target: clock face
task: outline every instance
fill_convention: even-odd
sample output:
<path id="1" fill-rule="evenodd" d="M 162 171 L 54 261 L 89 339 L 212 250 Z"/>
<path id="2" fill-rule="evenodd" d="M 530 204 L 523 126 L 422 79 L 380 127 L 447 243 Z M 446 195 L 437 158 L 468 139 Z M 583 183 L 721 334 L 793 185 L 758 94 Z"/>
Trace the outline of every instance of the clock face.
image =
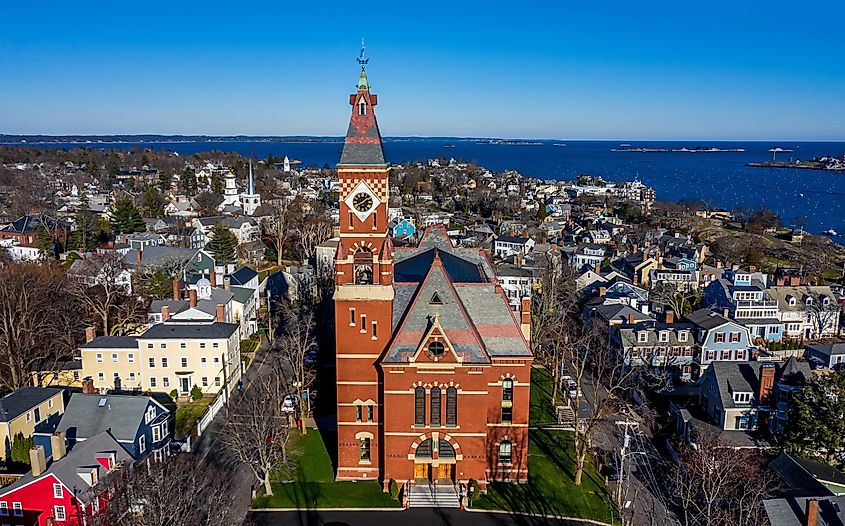
<path id="1" fill-rule="evenodd" d="M 353 207 L 359 212 L 364 213 L 369 212 L 372 207 L 373 203 L 373 199 L 368 193 L 364 192 L 360 192 L 355 194 L 353 198 Z"/>

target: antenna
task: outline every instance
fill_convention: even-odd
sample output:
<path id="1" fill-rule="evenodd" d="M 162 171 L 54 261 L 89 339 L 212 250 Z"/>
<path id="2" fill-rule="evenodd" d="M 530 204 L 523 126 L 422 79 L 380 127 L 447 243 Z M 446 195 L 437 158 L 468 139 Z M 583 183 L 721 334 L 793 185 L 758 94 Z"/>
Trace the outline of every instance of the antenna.
<path id="1" fill-rule="evenodd" d="M 364 58 L 365 53 L 365 49 L 364 38 L 362 37 L 361 49 L 359 57 L 356 59 L 359 64 L 363 65 L 368 64 L 369 59 L 368 58 Z"/>

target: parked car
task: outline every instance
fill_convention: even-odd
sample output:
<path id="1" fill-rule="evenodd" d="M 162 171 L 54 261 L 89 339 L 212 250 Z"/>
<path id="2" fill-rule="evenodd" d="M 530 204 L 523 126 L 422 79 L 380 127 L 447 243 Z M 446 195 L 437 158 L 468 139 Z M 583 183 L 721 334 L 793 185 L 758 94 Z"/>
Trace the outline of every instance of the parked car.
<path id="1" fill-rule="evenodd" d="M 567 382 L 567 386 L 566 391 L 568 396 L 572 399 L 580 398 L 583 395 L 580 389 L 574 381 L 571 380 Z"/>
<path id="2" fill-rule="evenodd" d="M 282 405 L 282 410 L 285 412 L 294 412 L 298 406 L 298 399 L 296 395 L 292 394 L 285 395 Z"/>

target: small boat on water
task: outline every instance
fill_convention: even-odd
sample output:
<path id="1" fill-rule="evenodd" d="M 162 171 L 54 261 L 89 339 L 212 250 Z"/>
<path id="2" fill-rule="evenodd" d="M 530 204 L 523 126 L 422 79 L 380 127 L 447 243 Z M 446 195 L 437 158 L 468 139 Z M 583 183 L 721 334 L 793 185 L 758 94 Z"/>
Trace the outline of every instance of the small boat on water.
<path id="1" fill-rule="evenodd" d="M 447 144 L 442 147 L 444 148 L 455 148 L 455 145 L 449 144 Z"/>
<path id="2" fill-rule="evenodd" d="M 624 148 L 631 147 L 631 144 L 625 143 L 623 143 L 619 145 L 620 148 Z"/>
<path id="3" fill-rule="evenodd" d="M 831 228 L 822 232 L 823 235 L 832 236 L 830 237 L 837 236 L 838 236 L 838 232 L 835 230 Z"/>

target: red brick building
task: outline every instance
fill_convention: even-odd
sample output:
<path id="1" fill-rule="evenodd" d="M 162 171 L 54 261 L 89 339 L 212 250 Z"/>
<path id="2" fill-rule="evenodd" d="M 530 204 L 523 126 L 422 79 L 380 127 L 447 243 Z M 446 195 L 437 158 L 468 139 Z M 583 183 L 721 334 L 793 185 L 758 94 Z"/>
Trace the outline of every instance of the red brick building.
<path id="1" fill-rule="evenodd" d="M 363 66 L 357 92 L 349 97 L 353 110 L 339 165 L 341 234 L 336 257 L 336 289 L 335 294 L 338 445 L 338 480 L 425 481 L 457 483 L 475 479 L 484 487 L 488 480 L 526 480 L 529 395 L 532 357 L 526 338 L 529 321 L 516 319 L 483 250 L 454 248 L 442 227 L 427 230 L 416 248 L 394 248 L 387 231 L 388 169 L 374 112 L 378 97 L 371 93 Z"/>

